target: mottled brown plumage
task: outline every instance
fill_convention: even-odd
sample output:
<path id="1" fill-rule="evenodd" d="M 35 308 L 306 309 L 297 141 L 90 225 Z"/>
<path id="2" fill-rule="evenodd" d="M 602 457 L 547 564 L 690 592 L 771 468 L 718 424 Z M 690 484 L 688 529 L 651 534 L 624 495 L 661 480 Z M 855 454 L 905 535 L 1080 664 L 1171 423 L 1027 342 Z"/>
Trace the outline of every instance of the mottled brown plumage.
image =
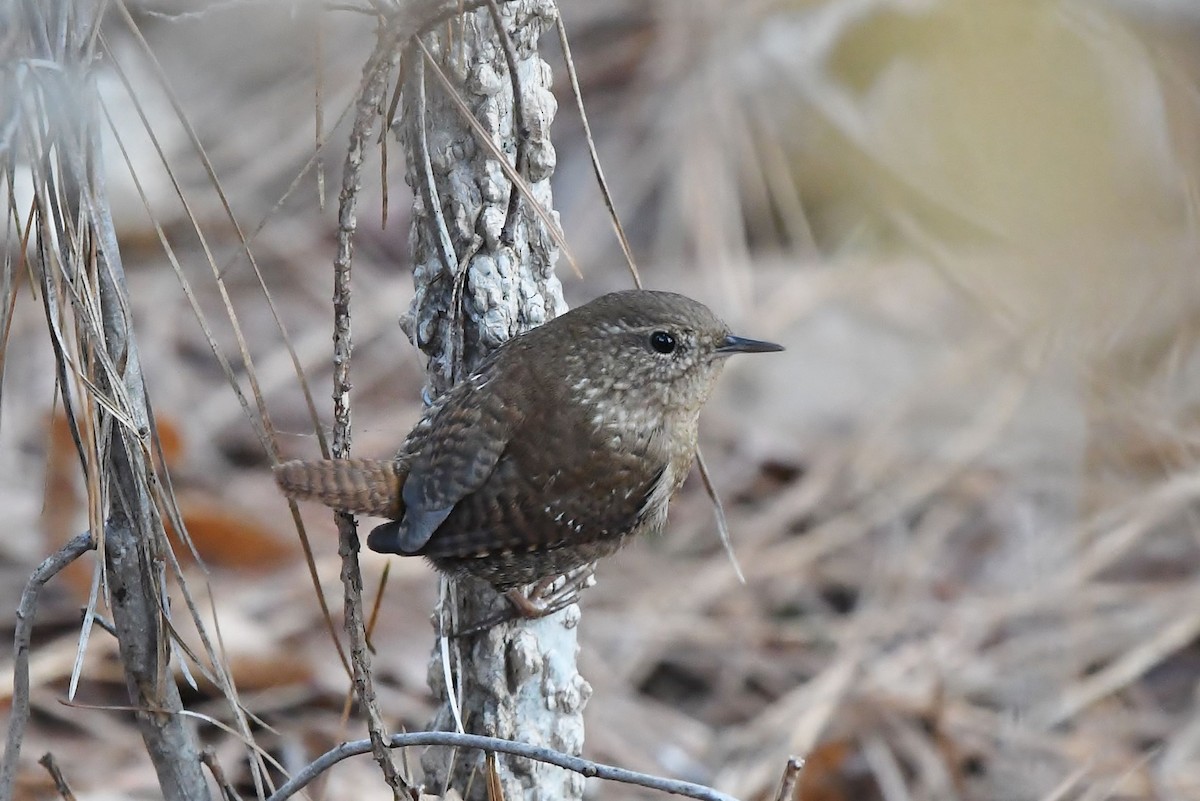
<path id="1" fill-rule="evenodd" d="M 362 459 L 287 463 L 276 467 L 276 478 L 287 496 L 313 499 L 340 510 L 391 518 L 371 532 L 367 546 L 378 552 L 425 556 L 443 573 L 476 575 L 502 591 L 562 573 L 614 552 L 632 537 L 662 530 L 669 501 L 688 473 L 696 453 L 698 416 L 729 353 L 780 350 L 778 345 L 731 336 L 727 328 L 706 306 L 678 294 L 637 290 L 608 294 L 507 342 L 491 354 L 475 373 L 438 399 L 415 426 L 392 461 Z"/>

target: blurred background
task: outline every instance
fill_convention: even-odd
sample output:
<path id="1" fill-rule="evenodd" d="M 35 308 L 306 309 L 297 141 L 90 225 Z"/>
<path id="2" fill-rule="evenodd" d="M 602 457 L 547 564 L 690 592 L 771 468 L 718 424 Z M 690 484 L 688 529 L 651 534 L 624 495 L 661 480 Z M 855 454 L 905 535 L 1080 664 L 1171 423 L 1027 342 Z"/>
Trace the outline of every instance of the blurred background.
<path id="1" fill-rule="evenodd" d="M 695 475 L 674 504 L 668 534 L 607 559 L 583 601 L 581 668 L 596 690 L 587 708 L 587 757 L 714 785 L 743 799 L 772 798 L 787 754 L 808 755 L 797 799 L 1183 799 L 1200 797 L 1200 268 L 1196 226 L 1200 148 L 1200 6 L 1187 0 L 561 0 L 597 148 L 648 288 L 680 291 L 707 302 L 741 334 L 785 343 L 786 353 L 731 364 L 702 422 L 701 441 L 724 501 L 747 584 L 740 584 L 718 543 L 711 507 Z M 173 481 L 201 558 L 191 588 L 215 614 L 242 701 L 266 723 L 257 740 L 290 767 L 343 739 L 347 681 L 324 629 L 291 522 L 252 427 L 212 354 L 171 263 L 175 261 L 244 385 L 247 372 L 213 278 L 213 264 L 226 282 L 287 457 L 318 455 L 290 355 L 197 147 L 203 146 L 329 423 L 334 220 L 350 104 L 375 37 L 369 15 L 311 4 L 163 2 L 130 3 L 135 29 L 115 10 L 106 24 L 101 93 L 114 130 L 105 144 L 112 196 L 145 371 Z M 63 705 L 92 568 L 81 563 L 46 592 L 33 649 L 34 715 L 24 752 L 20 798 L 57 797 L 34 759 L 52 749 L 81 799 L 156 798 L 157 784 L 130 716 L 96 707 L 127 704 L 114 641 L 99 632 L 89 642 L 75 705 Z M 53 361 L 40 302 L 18 278 L 0 399 L 0 627 L 9 638 L 19 591 L 37 562 L 87 525 L 74 445 L 55 413 Z M 409 304 L 408 188 L 392 141 L 383 189 L 380 150 L 370 153 L 355 251 L 354 451 L 367 457 L 390 454 L 420 414 L 423 365 L 396 323 Z M 559 263 L 571 304 L 631 285 L 595 182 L 554 35 L 543 42 L 557 81 L 555 202 L 583 279 Z M 381 704 L 394 727 L 423 728 L 433 708 L 425 683 L 436 578 L 420 560 L 394 560 L 374 639 Z M 335 529 L 327 512 L 304 507 L 326 596 L 340 609 Z M 343 762 L 312 797 L 384 798 L 374 763 Z M 237 782 L 241 745 L 212 725 L 199 728 Z M 189 708 L 221 718 L 224 699 L 205 685 L 184 691 Z M 364 554 L 365 587 L 373 593 L 387 560 Z M 595 798 L 643 798 L 630 787 L 596 785 Z M 11 656 L 0 654 L 0 697 L 11 697 Z"/>

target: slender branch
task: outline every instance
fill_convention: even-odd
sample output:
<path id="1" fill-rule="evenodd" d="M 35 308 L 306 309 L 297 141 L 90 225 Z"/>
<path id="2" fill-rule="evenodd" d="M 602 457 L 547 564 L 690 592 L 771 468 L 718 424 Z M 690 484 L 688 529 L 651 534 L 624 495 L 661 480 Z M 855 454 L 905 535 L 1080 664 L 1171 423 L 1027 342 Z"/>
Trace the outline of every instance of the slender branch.
<path id="1" fill-rule="evenodd" d="M 560 14 L 556 19 L 556 26 L 569 80 L 576 103 L 582 125 L 591 163 L 612 224 L 635 285 L 638 289 L 642 289 L 642 280 L 633 255 L 631 246 L 618 216 L 610 190 L 602 168 L 583 101 L 579 82 L 570 48 L 566 30 Z"/>
<path id="2" fill-rule="evenodd" d="M 803 758 L 796 756 L 792 756 L 787 760 L 775 801 L 792 801 L 798 797 L 799 780 L 805 763 Z"/>
<path id="3" fill-rule="evenodd" d="M 374 52 L 364 68 L 364 83 L 356 103 L 356 113 L 345 160 L 338 212 L 337 253 L 334 262 L 334 370 L 333 383 L 334 419 L 332 454 L 335 459 L 349 456 L 351 438 L 350 367 L 353 345 L 351 333 L 351 271 L 358 196 L 362 183 L 361 172 L 367 146 L 372 138 L 391 70 L 390 45 L 382 31 Z M 354 687 L 365 714 L 373 753 L 387 784 L 392 788 L 393 798 L 398 801 L 409 788 L 409 781 L 401 773 L 385 745 L 387 731 L 376 698 L 363 613 L 361 569 L 358 554 L 360 547 L 354 520 L 350 515 L 338 512 L 335 516 L 339 537 L 339 555 L 342 561 L 341 578 L 343 586 L 344 624 L 349 638 Z"/>
<path id="4" fill-rule="evenodd" d="M 241 801 L 240 797 L 224 772 L 217 758 L 215 750 L 209 745 L 202 751 L 201 761 L 208 769 L 221 791 L 224 801 Z"/>
<path id="5" fill-rule="evenodd" d="M 697 447 L 696 456 L 696 462 L 707 494 L 712 502 L 720 540 L 730 561 L 732 567 L 740 583 L 746 584 L 746 580 L 733 548 L 724 507 L 710 474 L 701 450 Z"/>
<path id="6" fill-rule="evenodd" d="M 415 146 L 419 183 L 418 191 L 425 206 L 434 223 L 434 241 L 443 266 L 451 275 L 459 274 L 459 263 L 443 213 L 429 153 L 427 117 L 427 98 L 424 59 L 416 58 L 414 67 L 415 101 L 417 118 Z"/>
<path id="7" fill-rule="evenodd" d="M 509 76 L 513 100 L 514 140 L 516 149 L 514 161 L 514 168 L 518 174 L 524 175 L 527 168 L 527 153 L 526 140 L 529 134 L 516 56 L 512 40 L 506 28 L 499 8 L 495 0 L 486 0 L 489 14 L 494 26 L 497 38 L 501 43 Z M 502 230 L 502 242 L 510 245 L 514 243 L 520 192 L 515 182 L 510 185 L 510 192 L 506 215 Z"/>
<path id="8" fill-rule="evenodd" d="M 76 801 L 76 797 L 69 785 L 57 762 L 52 753 L 46 752 L 39 760 L 39 764 L 43 766 L 50 775 L 61 798 L 65 801 Z"/>
<path id="9" fill-rule="evenodd" d="M 549 749 L 492 737 L 448 732 L 416 732 L 392 735 L 387 744 L 393 749 L 416 746 L 442 746 L 479 749 L 488 752 L 500 752 L 557 766 L 589 777 L 635 785 L 667 793 L 708 801 L 738 801 L 735 798 L 704 785 L 664 778 L 594 762 Z M 308 765 L 270 796 L 266 801 L 283 801 L 300 791 L 325 771 L 346 758 L 371 752 L 370 740 L 358 740 L 344 743 L 331 749 Z"/>
<path id="10" fill-rule="evenodd" d="M 17 608 L 14 641 L 14 670 L 12 703 L 3 764 L 0 768 L 0 799 L 11 799 L 20 750 L 30 712 L 30 679 L 29 670 L 30 644 L 39 595 L 47 582 L 84 553 L 96 547 L 96 540 L 86 531 L 70 540 L 64 547 L 41 563 L 31 576 L 22 594 Z"/>

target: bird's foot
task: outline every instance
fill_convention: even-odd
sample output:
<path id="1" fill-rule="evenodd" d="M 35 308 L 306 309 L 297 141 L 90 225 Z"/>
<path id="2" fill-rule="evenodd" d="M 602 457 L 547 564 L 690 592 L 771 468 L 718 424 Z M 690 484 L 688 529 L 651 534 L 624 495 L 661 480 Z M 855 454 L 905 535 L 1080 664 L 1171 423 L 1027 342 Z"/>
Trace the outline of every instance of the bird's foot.
<path id="1" fill-rule="evenodd" d="M 525 592 L 518 587 L 503 593 L 511 606 L 465 629 L 455 632 L 453 636 L 459 638 L 479 633 L 500 624 L 517 620 L 534 620 L 552 615 L 576 603 L 583 589 L 594 585 L 595 563 L 591 563 L 561 575 L 542 579 Z"/>
<path id="2" fill-rule="evenodd" d="M 507 592 L 506 596 L 518 615 L 525 619 L 536 619 L 551 615 L 577 602 L 583 589 L 594 585 L 595 563 L 593 562 L 559 576 L 545 578 L 538 582 L 526 594 L 516 589 Z"/>

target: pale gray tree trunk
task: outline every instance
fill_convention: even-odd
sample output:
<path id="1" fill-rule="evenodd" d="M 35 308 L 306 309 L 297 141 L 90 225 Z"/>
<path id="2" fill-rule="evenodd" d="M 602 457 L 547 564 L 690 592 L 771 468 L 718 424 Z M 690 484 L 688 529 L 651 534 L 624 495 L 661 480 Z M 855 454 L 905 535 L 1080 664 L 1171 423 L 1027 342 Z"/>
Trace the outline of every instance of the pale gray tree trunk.
<path id="1" fill-rule="evenodd" d="M 516 204 L 516 219 L 508 225 L 511 185 L 492 152 L 482 145 L 418 47 L 412 47 L 406 64 L 402 113 L 396 129 L 405 149 L 414 202 L 412 237 L 416 294 L 405 325 L 411 339 L 428 357 L 429 397 L 435 397 L 466 375 L 499 343 L 564 311 L 561 287 L 553 271 L 557 251 L 546 226 L 525 197 Z M 576 670 L 578 607 L 574 606 L 543 620 L 500 625 L 480 634 L 447 643 L 452 687 L 466 732 L 508 738 L 579 755 L 583 738 L 582 710 L 591 689 Z M 550 69 L 537 53 L 538 38 L 554 24 L 556 9 L 549 0 L 518 0 L 497 5 L 513 49 L 521 93 L 524 130 L 518 124 L 504 44 L 486 7 L 439 26 L 421 39 L 509 164 L 519 165 L 537 203 L 551 209 L 550 177 L 556 162 L 548 131 L 557 106 L 550 90 Z M 502 757 L 498 760 L 505 798 L 556 801 L 582 798 L 583 777 L 551 766 Z M 429 792 L 451 786 L 473 798 L 486 798 L 482 755 L 433 749 L 423 758 Z M 466 626 L 504 608 L 506 602 L 481 581 L 460 582 L 448 592 L 458 626 Z M 453 731 L 456 719 L 448 699 L 441 647 L 431 658 L 430 685 L 444 700 L 433 727 Z M 525 149 L 517 159 L 521 134 Z"/>

